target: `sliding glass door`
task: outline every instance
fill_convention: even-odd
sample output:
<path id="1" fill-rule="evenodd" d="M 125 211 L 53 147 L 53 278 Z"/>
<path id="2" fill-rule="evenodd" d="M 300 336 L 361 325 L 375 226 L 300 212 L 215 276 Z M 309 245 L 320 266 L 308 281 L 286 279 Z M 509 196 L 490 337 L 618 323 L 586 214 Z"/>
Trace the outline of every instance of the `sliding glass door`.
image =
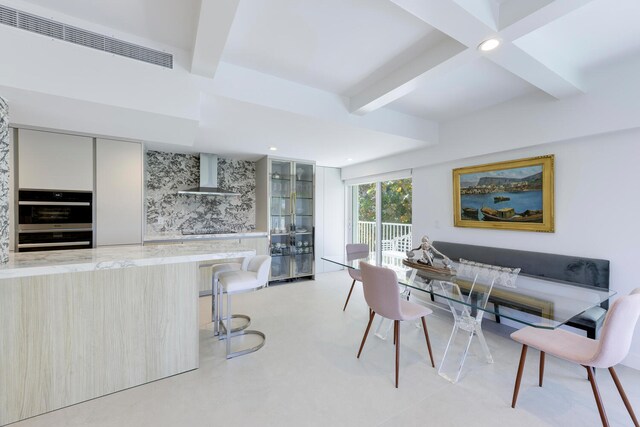
<path id="1" fill-rule="evenodd" d="M 405 251 L 411 248 L 412 244 L 411 232 L 412 214 L 412 191 L 411 178 L 384 180 L 351 186 L 351 240 L 355 243 L 368 243 L 371 252 L 375 252 L 379 261 L 384 260 L 385 264 L 400 265 Z"/>
<path id="2" fill-rule="evenodd" d="M 354 222 L 352 241 L 354 243 L 363 243 L 368 244 L 371 252 L 375 251 L 377 238 L 376 217 L 376 201 L 377 187 L 375 183 L 370 183 L 352 186 L 353 202 L 353 214 Z"/>
<path id="3" fill-rule="evenodd" d="M 412 182 L 410 178 L 397 180 L 380 182 L 381 196 L 381 239 L 380 243 L 381 253 L 383 260 L 386 265 L 394 265 L 401 266 L 407 250 L 411 249 L 412 243 Z"/>

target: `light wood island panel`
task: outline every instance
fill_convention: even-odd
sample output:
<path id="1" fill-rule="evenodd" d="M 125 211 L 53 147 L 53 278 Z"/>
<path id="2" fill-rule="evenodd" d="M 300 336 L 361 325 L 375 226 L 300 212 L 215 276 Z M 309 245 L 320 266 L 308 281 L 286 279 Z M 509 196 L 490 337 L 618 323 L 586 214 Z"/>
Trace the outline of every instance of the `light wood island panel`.
<path id="1" fill-rule="evenodd" d="M 179 263 L 0 279 L 0 425 L 6 424 L 96 397 L 197 368 L 198 364 L 198 295 L 200 274 L 197 262 Z"/>

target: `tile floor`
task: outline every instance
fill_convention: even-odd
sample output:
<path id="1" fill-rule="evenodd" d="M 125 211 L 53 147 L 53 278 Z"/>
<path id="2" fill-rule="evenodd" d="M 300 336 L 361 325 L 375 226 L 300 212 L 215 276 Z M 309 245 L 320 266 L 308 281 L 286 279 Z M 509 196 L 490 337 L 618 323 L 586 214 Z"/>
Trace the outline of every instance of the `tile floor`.
<path id="1" fill-rule="evenodd" d="M 346 312 L 342 308 L 350 283 L 346 272 L 320 274 L 316 280 L 277 286 L 237 297 L 233 310 L 252 315 L 254 328 L 267 333 L 266 345 L 258 352 L 227 361 L 224 356 L 224 343 L 213 338 L 211 330 L 201 329 L 200 369 L 86 402 L 16 423 L 14 427 L 59 426 L 371 426 L 599 426 L 600 422 L 592 393 L 583 368 L 548 357 L 544 388 L 537 387 L 537 351 L 530 350 L 517 408 L 509 408 L 520 348 L 509 339 L 510 328 L 487 321 L 484 326 L 495 364 L 484 363 L 479 346 L 474 341 L 461 381 L 454 385 L 439 376 L 427 361 L 427 350 L 421 330 L 405 322 L 402 327 L 401 344 L 400 389 L 394 389 L 394 349 L 390 340 L 384 341 L 370 335 L 360 360 L 355 357 L 367 320 L 368 312 L 360 287 L 356 287 Z M 611 424 L 615 426 L 630 426 L 631 421 L 607 372 L 600 370 L 597 377 Z M 451 314 L 437 310 L 427 321 L 437 364 L 441 359 L 451 327 Z M 618 373 L 632 403 L 640 413 L 640 372 L 620 366 Z"/>

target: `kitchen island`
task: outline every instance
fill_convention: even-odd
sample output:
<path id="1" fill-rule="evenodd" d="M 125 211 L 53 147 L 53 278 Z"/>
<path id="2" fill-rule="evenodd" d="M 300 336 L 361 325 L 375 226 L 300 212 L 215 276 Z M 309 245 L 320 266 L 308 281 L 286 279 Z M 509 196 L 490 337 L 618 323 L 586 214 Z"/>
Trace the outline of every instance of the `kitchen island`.
<path id="1" fill-rule="evenodd" d="M 9 263 L 0 266 L 0 406 L 0 425 L 6 424 L 117 391 L 198 368 L 198 304 L 200 272 L 199 266 L 254 255 L 256 250 L 228 241 L 211 241 L 197 243 L 164 245 L 105 247 L 94 249 L 11 254 Z"/>

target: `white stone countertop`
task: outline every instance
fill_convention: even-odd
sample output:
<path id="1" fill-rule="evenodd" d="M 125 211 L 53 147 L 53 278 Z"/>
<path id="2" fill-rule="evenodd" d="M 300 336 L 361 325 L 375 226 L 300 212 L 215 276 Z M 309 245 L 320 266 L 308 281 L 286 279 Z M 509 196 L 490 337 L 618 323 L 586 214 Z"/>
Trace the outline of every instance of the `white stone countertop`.
<path id="1" fill-rule="evenodd" d="M 227 242 L 223 241 L 215 241 L 180 244 L 143 246 L 139 245 L 102 247 L 91 249 L 87 249 L 14 253 L 10 253 L 9 260 L 7 264 L 0 264 L 0 279 L 87 271 L 190 262 L 196 262 L 223 259 L 238 258 L 255 255 L 255 250 L 243 248 L 236 242 Z"/>
<path id="2" fill-rule="evenodd" d="M 144 243 L 174 242 L 189 241 L 227 240 L 232 239 L 239 239 L 254 238 L 267 237 L 268 233 L 265 231 L 250 231 L 233 233 L 217 234 L 204 234 L 184 235 L 179 232 L 173 231 L 169 232 L 163 232 L 145 235 L 144 239 Z"/>

